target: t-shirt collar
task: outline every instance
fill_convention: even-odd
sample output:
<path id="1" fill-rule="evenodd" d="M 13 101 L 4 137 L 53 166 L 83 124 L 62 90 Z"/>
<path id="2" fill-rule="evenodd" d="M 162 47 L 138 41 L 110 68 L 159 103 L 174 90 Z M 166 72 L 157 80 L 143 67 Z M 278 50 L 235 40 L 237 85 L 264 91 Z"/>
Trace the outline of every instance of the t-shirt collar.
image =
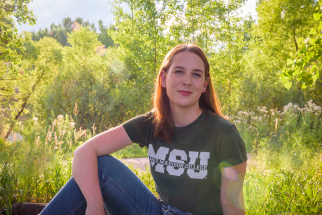
<path id="1" fill-rule="evenodd" d="M 191 123 L 187 125 L 182 127 L 178 127 L 174 126 L 174 131 L 186 131 L 200 124 L 204 119 L 206 115 L 206 112 L 205 114 L 203 110 L 202 112 L 198 117 L 196 120 Z"/>

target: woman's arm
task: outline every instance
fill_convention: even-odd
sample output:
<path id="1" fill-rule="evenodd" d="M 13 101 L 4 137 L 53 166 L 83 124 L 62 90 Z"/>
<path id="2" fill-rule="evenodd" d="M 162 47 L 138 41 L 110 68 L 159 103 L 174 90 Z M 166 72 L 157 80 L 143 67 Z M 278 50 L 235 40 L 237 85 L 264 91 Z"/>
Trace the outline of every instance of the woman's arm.
<path id="1" fill-rule="evenodd" d="M 99 185 L 98 174 L 98 170 L 97 157 L 115 152 L 133 143 L 132 142 L 126 132 L 122 125 L 112 129 L 95 136 L 87 141 L 79 147 L 74 151 L 74 155 L 72 167 L 72 174 L 87 202 L 87 209 L 86 214 L 104 214 L 104 210 L 103 201 Z M 90 209 L 91 213 L 88 213 Z"/>
<path id="2" fill-rule="evenodd" d="M 247 165 L 247 161 L 244 163 L 230 167 L 227 167 L 222 169 L 221 185 L 221 191 L 220 196 L 221 204 L 223 212 L 224 215 L 243 215 L 245 214 L 245 210 L 243 194 L 243 186 L 246 170 Z"/>

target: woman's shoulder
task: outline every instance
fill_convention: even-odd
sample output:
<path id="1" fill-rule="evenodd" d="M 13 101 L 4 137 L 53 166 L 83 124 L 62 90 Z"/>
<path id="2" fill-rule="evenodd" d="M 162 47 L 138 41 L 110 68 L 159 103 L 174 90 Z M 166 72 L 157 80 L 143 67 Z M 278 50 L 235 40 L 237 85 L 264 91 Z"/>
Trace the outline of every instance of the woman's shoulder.
<path id="1" fill-rule="evenodd" d="M 208 116 L 207 122 L 207 126 L 212 126 L 215 130 L 219 130 L 223 132 L 232 127 L 236 127 L 235 126 L 232 122 L 230 122 L 228 118 L 224 118 L 224 117 L 217 114 L 211 111 L 206 112 L 206 113 Z"/>
<path id="2" fill-rule="evenodd" d="M 151 111 L 152 112 L 148 112 L 141 115 L 138 115 L 132 118 L 127 120 L 127 121 L 123 123 L 123 125 L 126 124 L 133 124 L 131 123 L 140 124 L 152 124 L 153 118 L 153 112 Z"/>

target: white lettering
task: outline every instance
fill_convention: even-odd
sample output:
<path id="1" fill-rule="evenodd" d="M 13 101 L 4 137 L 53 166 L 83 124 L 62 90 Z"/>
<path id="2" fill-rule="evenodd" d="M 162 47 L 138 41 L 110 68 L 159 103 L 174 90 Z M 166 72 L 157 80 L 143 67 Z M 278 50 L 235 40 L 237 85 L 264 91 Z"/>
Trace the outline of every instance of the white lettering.
<path id="1" fill-rule="evenodd" d="M 207 175 L 207 171 L 206 167 L 208 164 L 208 160 L 210 157 L 210 152 L 200 152 L 200 164 L 199 166 L 198 164 L 197 168 L 200 169 L 199 172 L 194 172 L 196 171 L 192 169 L 188 169 L 187 171 L 187 175 L 188 174 L 190 178 L 198 179 L 202 179 Z M 198 155 L 199 153 L 195 151 L 189 151 L 189 155 L 190 159 L 189 164 L 196 165 L 196 160 L 198 157 Z M 205 165 L 203 168 L 200 166 L 201 165 Z M 205 170 L 202 170 L 203 169 Z"/>
<path id="2" fill-rule="evenodd" d="M 175 149 L 171 151 L 169 157 L 169 161 L 173 162 L 180 163 L 179 165 L 167 166 L 166 170 L 167 170 L 170 175 L 178 176 L 182 175 L 185 169 L 183 168 L 184 162 L 185 161 L 187 160 L 187 154 L 184 152 L 186 151 L 180 150 Z M 177 160 L 176 157 L 179 156 L 181 157 L 181 160 Z M 179 169 L 175 169 L 174 166 L 177 167 L 179 167 Z"/>
<path id="3" fill-rule="evenodd" d="M 149 143 L 148 154 L 149 158 L 150 156 L 151 168 L 152 168 L 157 161 L 157 159 L 164 160 L 169 151 L 169 148 L 161 147 L 158 150 L 156 154 L 155 152 L 152 145 L 150 144 Z M 155 168 L 155 171 L 162 173 L 164 173 L 164 169 L 163 165 L 162 165 L 158 163 Z M 153 159 L 154 158 L 156 159 Z"/>

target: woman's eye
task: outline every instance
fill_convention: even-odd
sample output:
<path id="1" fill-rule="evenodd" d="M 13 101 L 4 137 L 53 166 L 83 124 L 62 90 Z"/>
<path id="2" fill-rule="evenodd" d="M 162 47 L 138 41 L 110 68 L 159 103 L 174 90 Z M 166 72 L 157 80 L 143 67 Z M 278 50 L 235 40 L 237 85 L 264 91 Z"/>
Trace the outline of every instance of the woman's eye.
<path id="1" fill-rule="evenodd" d="M 183 72 L 180 70 L 176 70 L 175 73 L 181 74 Z"/>
<path id="2" fill-rule="evenodd" d="M 201 75 L 197 73 L 192 74 L 197 77 L 201 77 Z"/>

